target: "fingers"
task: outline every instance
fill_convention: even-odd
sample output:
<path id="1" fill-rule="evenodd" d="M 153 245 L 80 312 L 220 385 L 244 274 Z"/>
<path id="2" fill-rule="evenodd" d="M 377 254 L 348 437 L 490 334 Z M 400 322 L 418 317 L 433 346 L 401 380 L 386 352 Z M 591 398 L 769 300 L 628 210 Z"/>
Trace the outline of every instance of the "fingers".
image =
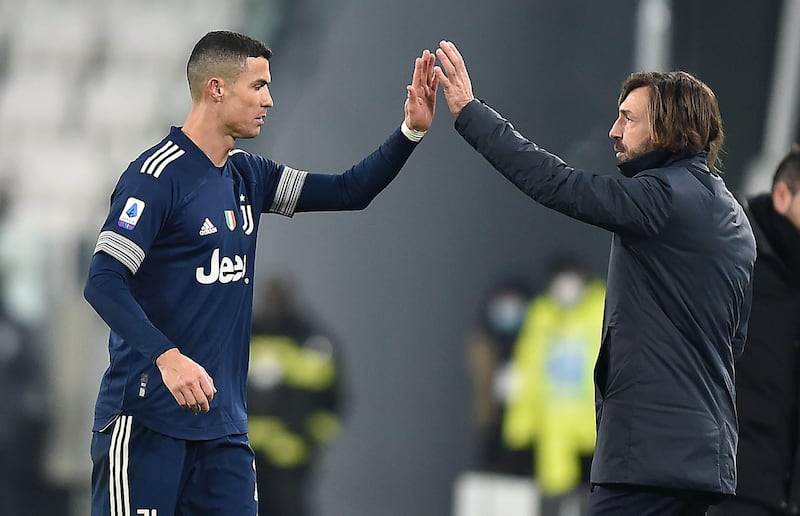
<path id="1" fill-rule="evenodd" d="M 213 382 L 213 379 L 204 371 L 204 376 L 200 382 L 200 386 L 202 394 L 205 400 L 205 408 L 202 412 L 208 412 L 210 409 L 210 404 L 214 397 L 216 393 L 216 389 Z"/>
<path id="2" fill-rule="evenodd" d="M 431 73 L 431 77 L 429 85 L 430 90 L 431 89 L 432 95 L 435 99 L 435 97 L 439 84 L 439 77 L 436 76 L 435 73 Z"/>
<path id="3" fill-rule="evenodd" d="M 198 387 L 193 387 L 191 390 L 191 394 L 194 398 L 195 402 L 189 405 L 191 409 L 195 412 L 208 412 L 210 409 L 210 400 L 206 394 L 202 390 L 198 390 Z"/>
<path id="4" fill-rule="evenodd" d="M 432 70 L 435 62 L 435 57 L 429 50 L 425 49 L 423 52 L 421 59 L 422 59 L 422 71 L 423 85 L 431 87 L 432 74 Z"/>
<path id="5" fill-rule="evenodd" d="M 443 88 L 448 89 L 450 86 L 450 81 L 440 66 L 435 66 L 433 71 L 435 80 L 443 86 Z"/>
<path id="6" fill-rule="evenodd" d="M 432 71 L 435 61 L 435 57 L 429 50 L 425 49 L 420 57 L 415 58 L 415 66 L 411 85 L 415 88 L 420 88 L 431 87 Z"/>
<path id="7" fill-rule="evenodd" d="M 190 392 L 196 402 L 192 404 L 190 402 L 190 408 L 195 412 L 208 412 L 210 409 L 210 404 L 216 392 L 212 379 L 202 367 L 198 366 L 202 373 L 195 384 L 190 385 Z"/>
<path id="8" fill-rule="evenodd" d="M 442 39 L 439 47 L 436 51 L 436 56 L 442 65 L 437 74 L 440 80 L 445 76 L 451 79 L 457 79 L 461 81 L 465 80 L 467 75 L 466 71 L 466 67 L 462 56 L 455 45 L 451 42 Z M 446 86 L 444 82 L 441 83 Z"/>
<path id="9" fill-rule="evenodd" d="M 189 409 L 196 413 L 201 412 L 203 404 L 206 404 L 207 408 L 207 401 L 204 396 L 200 395 L 193 387 L 189 387 L 182 391 L 183 395 L 186 401 L 186 405 L 182 407 L 188 409 Z"/>
<path id="10" fill-rule="evenodd" d="M 415 63 L 414 70 L 411 85 L 416 88 L 417 87 L 422 87 L 424 79 L 423 72 L 423 60 L 420 56 L 415 59 Z"/>
<path id="11" fill-rule="evenodd" d="M 189 404 L 186 399 L 182 392 L 178 391 L 174 391 L 176 392 L 172 392 L 173 396 L 180 407 L 187 409 L 189 408 Z"/>
<path id="12" fill-rule="evenodd" d="M 435 98 L 439 80 L 435 78 L 433 71 L 435 63 L 435 55 L 425 48 L 420 57 L 415 58 L 415 67 L 411 85 L 407 85 L 407 98 L 406 109 L 425 104 L 430 105 L 435 104 Z"/>
<path id="13" fill-rule="evenodd" d="M 456 67 L 463 66 L 464 62 L 463 57 L 460 52 L 457 48 L 453 43 L 449 41 L 444 40 L 440 42 L 440 47 L 449 58 Z"/>
<path id="14" fill-rule="evenodd" d="M 213 397 L 215 391 L 212 389 L 207 392 L 199 383 L 196 384 L 186 385 L 173 393 L 174 398 L 183 409 L 191 410 L 196 413 L 203 412 L 209 412 L 210 408 L 210 403 Z"/>
<path id="15" fill-rule="evenodd" d="M 203 367 L 182 354 L 178 353 L 165 357 L 158 365 L 161 370 L 164 384 L 172 394 L 178 404 L 183 408 L 191 410 L 196 413 L 209 411 L 211 402 L 216 392 L 213 380 Z"/>
<path id="16" fill-rule="evenodd" d="M 465 106 L 474 98 L 470 79 L 462 56 L 453 43 L 443 39 L 435 53 L 440 65 L 433 68 L 434 79 L 442 85 L 447 103 L 452 114 L 457 117 Z"/>
<path id="17" fill-rule="evenodd" d="M 455 47 L 445 41 L 441 41 L 439 49 L 436 50 L 436 56 L 441 64 L 444 72 L 449 76 L 456 73 L 457 56 L 456 55 Z M 463 65 L 463 60 L 461 62 Z"/>
<path id="18" fill-rule="evenodd" d="M 175 389 L 170 389 L 172 393 L 174 398 L 178 404 L 181 408 L 194 411 L 199 413 L 199 403 L 190 389 L 183 389 L 179 390 Z"/>
<path id="19" fill-rule="evenodd" d="M 417 98 L 417 94 L 415 89 L 414 87 L 409 85 L 410 86 L 406 86 L 407 92 L 407 97 L 410 102 L 416 102 Z"/>
<path id="20" fill-rule="evenodd" d="M 466 70 L 464 64 L 463 57 L 453 43 L 445 40 L 440 41 L 440 48 L 436 50 L 435 55 L 425 48 L 421 56 L 416 58 L 414 72 L 411 87 L 416 88 L 427 87 L 434 91 L 440 84 L 446 88 L 450 85 L 450 77 L 460 72 L 463 74 Z M 434 66 L 437 56 L 442 66 Z"/>

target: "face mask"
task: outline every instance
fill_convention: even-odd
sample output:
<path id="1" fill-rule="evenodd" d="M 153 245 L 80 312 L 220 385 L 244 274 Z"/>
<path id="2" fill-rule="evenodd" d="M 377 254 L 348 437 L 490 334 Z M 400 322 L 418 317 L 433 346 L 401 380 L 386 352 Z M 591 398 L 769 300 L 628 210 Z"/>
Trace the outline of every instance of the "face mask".
<path id="1" fill-rule="evenodd" d="M 550 284 L 549 290 L 552 297 L 562 306 L 570 306 L 575 304 L 581 299 L 585 286 L 585 282 L 583 278 L 578 272 L 566 271 L 558 274 L 554 277 Z"/>
<path id="2" fill-rule="evenodd" d="M 526 306 L 526 302 L 521 296 L 514 294 L 504 294 L 491 301 L 487 309 L 489 323 L 493 331 L 506 335 L 510 335 L 518 331 L 522 323 L 524 317 Z"/>

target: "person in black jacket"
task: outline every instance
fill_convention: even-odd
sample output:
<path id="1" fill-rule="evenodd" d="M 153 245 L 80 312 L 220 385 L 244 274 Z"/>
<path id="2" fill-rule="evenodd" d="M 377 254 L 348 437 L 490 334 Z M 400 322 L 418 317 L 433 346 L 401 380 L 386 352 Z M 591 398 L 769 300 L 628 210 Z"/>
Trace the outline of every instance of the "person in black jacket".
<path id="1" fill-rule="evenodd" d="M 502 438 L 502 427 L 509 395 L 511 361 L 515 343 L 523 323 L 533 291 L 527 279 L 513 276 L 493 284 L 483 301 L 476 321 L 468 336 L 467 349 L 470 376 L 473 389 L 473 419 L 478 435 L 478 453 L 476 469 L 484 472 L 524 477 L 531 477 L 533 470 L 533 450 L 529 447 L 521 446 L 516 449 L 509 448 Z"/>
<path id="2" fill-rule="evenodd" d="M 800 411 L 798 405 L 800 354 L 800 145 L 795 145 L 779 164 L 773 177 L 772 191 L 748 198 L 746 209 L 755 234 L 758 251 L 753 280 L 753 303 L 745 351 L 736 364 L 736 385 L 740 435 L 737 453 L 738 483 L 736 496 L 726 499 L 714 513 L 723 516 L 795 515 L 800 513 Z"/>
<path id="3" fill-rule="evenodd" d="M 344 413 L 344 363 L 339 343 L 316 319 L 301 301 L 290 278 L 276 275 L 267 279 L 264 287 L 259 290 L 258 309 L 254 311 L 247 393 L 250 444 L 255 453 L 259 507 L 259 516 L 309 516 L 316 513 L 316 479 L 323 453 L 338 435 Z"/>
<path id="4" fill-rule="evenodd" d="M 717 100 L 709 87 L 686 72 L 640 72 L 631 74 L 622 86 L 618 102 L 619 114 L 610 131 L 622 175 L 599 175 L 569 167 L 562 160 L 523 137 L 507 120 L 474 96 L 464 60 L 452 42 L 442 41 L 436 53 L 441 65 L 435 68 L 459 134 L 515 186 L 544 206 L 613 232 L 600 351 L 595 368 L 597 442 L 591 470 L 590 516 L 702 515 L 723 494 L 733 494 L 736 484 L 735 457 L 738 430 L 735 408 L 734 357 L 743 351 L 750 308 L 751 279 L 756 253 L 754 236 L 743 209 L 718 175 L 717 160 L 724 136 Z"/>

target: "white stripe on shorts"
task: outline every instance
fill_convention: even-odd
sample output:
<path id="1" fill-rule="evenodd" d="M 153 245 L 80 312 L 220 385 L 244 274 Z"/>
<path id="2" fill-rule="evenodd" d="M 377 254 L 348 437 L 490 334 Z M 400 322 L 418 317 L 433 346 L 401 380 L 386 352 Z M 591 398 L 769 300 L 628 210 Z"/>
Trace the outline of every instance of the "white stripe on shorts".
<path id="1" fill-rule="evenodd" d="M 114 424 L 109 452 L 109 476 L 110 512 L 111 516 L 130 516 L 128 468 L 128 452 L 133 417 L 124 415 L 119 417 Z"/>

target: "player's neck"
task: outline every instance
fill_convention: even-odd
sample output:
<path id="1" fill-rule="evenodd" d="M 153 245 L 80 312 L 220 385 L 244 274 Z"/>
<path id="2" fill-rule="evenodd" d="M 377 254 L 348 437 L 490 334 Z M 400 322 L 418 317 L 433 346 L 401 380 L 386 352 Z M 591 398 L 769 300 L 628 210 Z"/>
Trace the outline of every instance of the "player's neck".
<path id="1" fill-rule="evenodd" d="M 182 128 L 182 132 L 204 153 L 215 166 L 221 167 L 225 164 L 229 151 L 233 148 L 235 141 L 230 135 L 226 134 L 215 120 L 202 110 L 192 109 L 187 118 Z"/>

